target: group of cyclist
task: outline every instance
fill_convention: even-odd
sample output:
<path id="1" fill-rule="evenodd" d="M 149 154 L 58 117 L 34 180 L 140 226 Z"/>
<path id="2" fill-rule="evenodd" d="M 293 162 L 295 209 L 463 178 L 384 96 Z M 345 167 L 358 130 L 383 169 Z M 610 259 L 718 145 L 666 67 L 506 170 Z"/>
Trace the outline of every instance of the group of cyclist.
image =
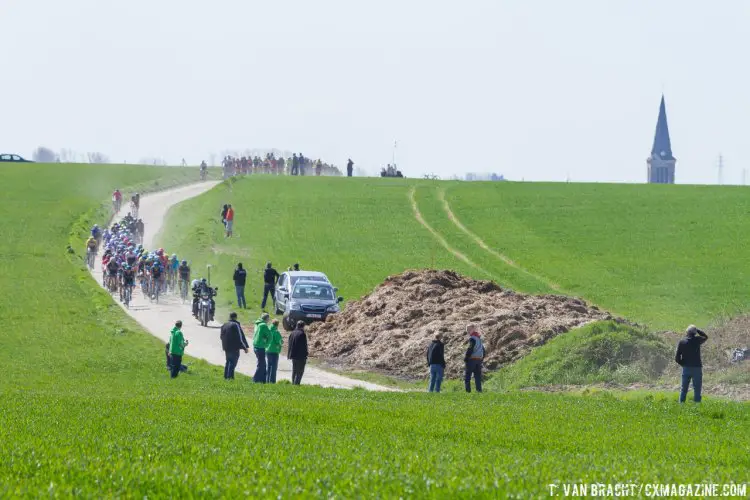
<path id="1" fill-rule="evenodd" d="M 91 230 L 91 235 L 86 243 L 89 266 L 93 268 L 92 251 L 95 257 L 98 248 L 103 248 L 104 252 L 102 256 L 103 284 L 111 293 L 119 293 L 121 302 L 129 305 L 133 290 L 138 282 L 145 296 L 157 301 L 159 296 L 170 290 L 175 292 L 179 289 L 185 301 L 190 285 L 190 268 L 186 260 L 180 261 L 175 253 L 170 256 L 162 249 L 147 251 L 139 241 L 138 236 L 142 238 L 143 222 L 129 214 L 122 221 L 103 231 L 95 224 Z"/>
<path id="2" fill-rule="evenodd" d="M 115 214 L 117 214 L 120 210 L 123 197 L 122 193 L 117 187 L 112 194 L 112 207 Z M 138 216 L 140 201 L 140 193 L 135 193 L 131 196 L 130 203 L 130 209 L 132 214 L 136 217 Z"/>

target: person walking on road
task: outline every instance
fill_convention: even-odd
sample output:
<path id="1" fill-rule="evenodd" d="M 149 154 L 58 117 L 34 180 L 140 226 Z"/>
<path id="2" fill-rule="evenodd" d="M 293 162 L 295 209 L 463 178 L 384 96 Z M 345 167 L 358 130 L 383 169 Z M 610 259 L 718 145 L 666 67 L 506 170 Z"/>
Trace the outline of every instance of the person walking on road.
<path id="1" fill-rule="evenodd" d="M 266 383 L 266 349 L 270 340 L 270 329 L 268 325 L 270 318 L 269 313 L 263 313 L 261 317 L 255 322 L 255 327 L 253 339 L 253 347 L 257 360 L 257 364 L 256 371 L 252 380 L 257 383 Z"/>
<path id="2" fill-rule="evenodd" d="M 306 334 L 304 330 L 305 325 L 304 321 L 297 321 L 296 328 L 289 336 L 288 354 L 287 356 L 292 362 L 293 367 L 292 372 L 292 385 L 300 385 L 308 356 L 308 346 Z"/>
<path id="3" fill-rule="evenodd" d="M 231 204 L 227 205 L 227 210 L 225 218 L 226 222 L 226 237 L 228 238 L 232 237 L 233 232 L 234 210 Z"/>
<path id="4" fill-rule="evenodd" d="M 276 383 L 276 377 L 279 358 L 283 343 L 283 339 L 281 334 L 278 329 L 279 321 L 278 319 L 274 319 L 270 327 L 270 337 L 269 342 L 266 348 L 266 352 L 267 364 L 266 368 L 267 372 L 266 381 L 268 383 Z"/>
<path id="5" fill-rule="evenodd" d="M 225 359 L 224 380 L 233 380 L 235 372 L 239 359 L 241 350 L 247 354 L 249 347 L 245 335 L 237 318 L 237 312 L 231 312 L 228 322 L 221 326 L 220 335 L 223 349 L 225 353 Z"/>
<path id="6" fill-rule="evenodd" d="M 684 403 L 686 399 L 691 379 L 693 383 L 694 399 L 695 402 L 701 402 L 702 380 L 702 371 L 701 346 L 708 338 L 705 332 L 699 329 L 694 325 L 690 325 L 686 331 L 686 337 L 679 341 L 676 349 L 675 360 L 682 368 L 682 381 L 679 402 Z"/>
<path id="7" fill-rule="evenodd" d="M 243 264 L 239 262 L 233 276 L 233 279 L 235 286 L 238 304 L 238 307 L 246 309 L 247 307 L 244 291 L 246 282 L 247 272 L 243 268 Z"/>
<path id="8" fill-rule="evenodd" d="M 264 288 L 261 309 L 265 311 L 268 297 L 270 295 L 274 305 L 276 304 L 275 291 L 275 287 L 279 277 L 278 272 L 273 267 L 270 261 L 266 263 L 266 268 L 264 271 Z"/>
<path id="9" fill-rule="evenodd" d="M 444 357 L 444 343 L 443 345 L 441 334 L 437 333 L 427 350 L 427 361 L 430 371 L 430 378 L 428 390 L 430 392 L 435 392 L 440 393 L 441 385 L 443 379 L 445 366 L 446 365 Z"/>
<path id="10" fill-rule="evenodd" d="M 182 321 L 178 320 L 170 333 L 169 351 L 171 359 L 170 373 L 171 378 L 175 378 L 179 375 L 185 348 L 188 344 L 188 340 L 185 340 L 181 330 L 182 326 Z"/>
<path id="11" fill-rule="evenodd" d="M 482 362 L 485 355 L 485 351 L 478 328 L 474 324 L 469 324 L 466 329 L 469 336 L 469 344 L 464 358 L 465 364 L 465 391 L 471 393 L 471 378 L 474 377 L 477 392 L 482 392 Z"/>

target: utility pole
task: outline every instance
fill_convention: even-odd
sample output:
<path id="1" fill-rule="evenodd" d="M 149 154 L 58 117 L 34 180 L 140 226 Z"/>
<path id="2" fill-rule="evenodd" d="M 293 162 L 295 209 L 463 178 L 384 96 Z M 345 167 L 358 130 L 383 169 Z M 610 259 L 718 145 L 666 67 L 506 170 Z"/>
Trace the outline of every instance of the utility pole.
<path id="1" fill-rule="evenodd" d="M 724 168 L 723 161 L 723 156 L 720 154 L 718 158 L 718 184 L 722 186 L 723 180 L 723 166 Z"/>

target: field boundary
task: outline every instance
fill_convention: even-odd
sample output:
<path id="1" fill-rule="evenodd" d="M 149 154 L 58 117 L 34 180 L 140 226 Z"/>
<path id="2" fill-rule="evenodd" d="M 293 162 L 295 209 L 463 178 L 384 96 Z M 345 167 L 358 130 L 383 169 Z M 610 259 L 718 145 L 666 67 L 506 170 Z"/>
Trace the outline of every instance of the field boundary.
<path id="1" fill-rule="evenodd" d="M 416 185 L 409 190 L 408 195 L 414 216 L 418 223 L 428 230 L 432 235 L 440 244 L 446 250 L 461 261 L 474 268 L 491 278 L 496 279 L 494 275 L 474 262 L 467 256 L 458 250 L 452 247 L 442 235 L 435 229 L 427 223 L 419 209 L 416 199 Z"/>
<path id="2" fill-rule="evenodd" d="M 487 243 L 465 226 L 458 218 L 452 210 L 445 196 L 446 189 L 438 189 L 438 198 L 442 205 L 444 211 L 449 219 L 457 228 L 463 232 L 473 240 L 475 244 L 503 263 L 543 283 L 554 291 L 568 295 L 559 285 L 540 275 L 534 273 L 521 266 L 507 256 L 490 247 Z"/>

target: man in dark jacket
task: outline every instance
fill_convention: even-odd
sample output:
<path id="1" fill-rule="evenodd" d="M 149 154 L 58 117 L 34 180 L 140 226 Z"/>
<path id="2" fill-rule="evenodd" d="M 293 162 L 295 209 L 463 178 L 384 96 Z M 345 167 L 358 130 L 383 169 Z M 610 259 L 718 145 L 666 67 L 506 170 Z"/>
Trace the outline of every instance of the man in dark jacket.
<path id="1" fill-rule="evenodd" d="M 272 300 L 275 306 L 276 300 L 275 295 L 275 288 L 279 275 L 277 271 L 273 268 L 271 262 L 267 262 L 266 267 L 264 271 L 264 287 L 263 298 L 261 306 L 261 309 L 265 311 L 268 295 L 270 294 Z"/>
<path id="2" fill-rule="evenodd" d="M 304 371 L 308 355 L 308 347 L 306 334 L 304 330 L 305 324 L 303 321 L 298 321 L 296 325 L 296 329 L 290 334 L 288 342 L 288 357 L 292 362 L 293 367 L 292 372 L 292 383 L 295 385 L 300 385 Z"/>
<path id="3" fill-rule="evenodd" d="M 234 373 L 239 360 L 241 350 L 248 354 L 249 345 L 240 324 L 237 319 L 237 313 L 231 312 L 229 321 L 222 326 L 220 332 L 222 347 L 225 352 L 226 360 L 224 374 L 224 379 L 229 380 L 234 379 Z"/>
<path id="4" fill-rule="evenodd" d="M 221 213 L 221 219 L 224 226 L 226 227 L 226 215 L 228 211 L 228 205 L 226 204 L 224 204 Z"/>
<path id="5" fill-rule="evenodd" d="M 692 379 L 694 391 L 694 402 L 701 402 L 702 376 L 701 346 L 708 338 L 704 331 L 697 329 L 695 325 L 690 325 L 686 331 L 686 337 L 679 341 L 676 349 L 675 360 L 682 368 L 682 379 L 681 390 L 679 398 L 680 404 L 685 402 L 690 382 Z"/>
<path id="6" fill-rule="evenodd" d="M 444 345 L 441 339 L 441 334 L 437 333 L 427 350 L 427 363 L 430 369 L 430 379 L 428 391 L 431 392 L 440 392 L 441 385 L 443 378 L 445 365 L 444 352 Z"/>
<path id="7" fill-rule="evenodd" d="M 238 303 L 238 307 L 246 309 L 247 307 L 244 292 L 246 281 L 247 272 L 243 268 L 242 263 L 238 263 L 235 271 L 233 276 L 236 292 Z"/>
<path id="8" fill-rule="evenodd" d="M 482 365 L 485 354 L 485 350 L 478 327 L 475 325 L 471 324 L 466 327 L 466 330 L 469 335 L 469 345 L 464 357 L 465 365 L 465 391 L 471 393 L 471 378 L 474 377 L 477 392 L 482 392 Z"/>

